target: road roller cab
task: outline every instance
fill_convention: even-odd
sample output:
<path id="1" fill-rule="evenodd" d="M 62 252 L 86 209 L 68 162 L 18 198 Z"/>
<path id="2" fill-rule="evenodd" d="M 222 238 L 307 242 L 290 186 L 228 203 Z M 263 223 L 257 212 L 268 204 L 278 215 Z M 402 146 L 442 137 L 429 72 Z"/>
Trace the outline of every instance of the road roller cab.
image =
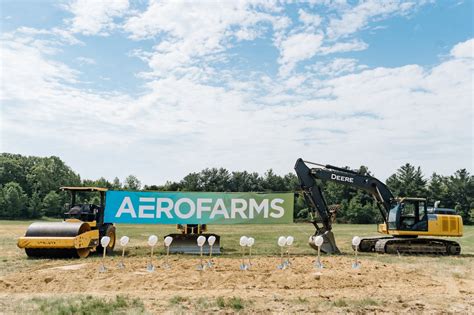
<path id="1" fill-rule="evenodd" d="M 18 239 L 18 247 L 25 249 L 26 254 L 30 257 L 76 257 L 85 258 L 92 252 L 97 250 L 101 251 L 100 240 L 101 236 L 109 236 L 111 240 L 106 250 L 111 253 L 115 245 L 115 227 L 110 223 L 104 223 L 104 208 L 106 188 L 94 187 L 61 187 L 60 190 L 70 192 L 71 198 L 70 203 L 66 205 L 66 210 L 63 222 L 36 222 L 31 224 L 26 231 L 25 236 Z M 84 193 L 98 193 L 100 196 L 100 204 L 96 204 L 81 202 L 78 195 Z"/>

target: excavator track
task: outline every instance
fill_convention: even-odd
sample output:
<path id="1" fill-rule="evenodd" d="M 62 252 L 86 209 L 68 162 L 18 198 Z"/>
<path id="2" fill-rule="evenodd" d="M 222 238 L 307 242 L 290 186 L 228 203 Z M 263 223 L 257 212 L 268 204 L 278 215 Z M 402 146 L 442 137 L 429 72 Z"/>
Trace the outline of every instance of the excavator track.
<path id="1" fill-rule="evenodd" d="M 390 239 L 393 238 L 389 236 L 383 237 L 373 236 L 375 237 L 363 237 L 361 238 L 361 242 L 358 249 L 361 252 L 375 252 L 375 247 L 376 243 L 380 240 L 386 239 Z M 355 250 L 354 246 L 352 246 L 353 248 L 353 250 Z"/>
<path id="2" fill-rule="evenodd" d="M 459 255 L 461 251 L 461 247 L 457 242 L 440 239 L 428 238 L 399 238 L 393 237 L 391 238 L 386 238 L 380 239 L 375 243 L 374 252 L 392 254 L 419 254 L 442 255 Z"/>

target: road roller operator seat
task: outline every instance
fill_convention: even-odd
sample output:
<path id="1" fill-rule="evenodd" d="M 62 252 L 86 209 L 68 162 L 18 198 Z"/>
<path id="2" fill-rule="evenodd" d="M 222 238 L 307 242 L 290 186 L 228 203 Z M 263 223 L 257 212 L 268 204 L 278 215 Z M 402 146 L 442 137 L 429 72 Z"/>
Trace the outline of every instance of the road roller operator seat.
<path id="1" fill-rule="evenodd" d="M 99 208 L 99 206 L 92 204 L 78 204 L 70 208 L 70 210 L 65 213 L 65 218 L 72 218 L 87 222 L 89 222 L 97 220 L 97 215 Z"/>
<path id="2" fill-rule="evenodd" d="M 105 202 L 105 193 L 107 190 L 106 188 L 92 187 L 61 187 L 60 190 L 70 192 L 71 196 L 70 205 L 72 205 L 69 209 L 65 214 L 65 218 L 72 218 L 87 222 L 97 221 L 99 225 L 103 223 L 103 213 Z M 95 192 L 99 193 L 100 197 L 100 205 L 95 204 L 83 203 L 78 202 L 76 194 L 81 192 Z"/>

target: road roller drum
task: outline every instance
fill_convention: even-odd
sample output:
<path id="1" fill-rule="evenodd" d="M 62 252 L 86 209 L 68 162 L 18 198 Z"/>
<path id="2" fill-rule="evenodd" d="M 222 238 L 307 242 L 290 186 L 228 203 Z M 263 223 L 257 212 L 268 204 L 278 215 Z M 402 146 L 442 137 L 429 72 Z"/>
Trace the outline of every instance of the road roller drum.
<path id="1" fill-rule="evenodd" d="M 90 224 L 83 222 L 70 222 L 64 221 L 62 222 L 36 222 L 31 224 L 27 230 L 24 237 L 21 237 L 18 241 L 18 246 L 25 249 L 26 254 L 30 257 L 52 257 L 56 258 L 71 257 L 79 257 L 84 258 L 88 256 L 91 250 L 94 250 L 98 243 L 99 238 L 99 234 L 97 230 L 91 230 Z"/>
<path id="2" fill-rule="evenodd" d="M 63 221 L 61 222 L 35 222 L 30 225 L 27 230 L 25 234 L 26 237 L 42 237 L 46 236 L 51 237 L 55 236 L 58 237 L 74 237 L 82 233 L 86 232 L 90 230 L 90 226 L 86 223 L 82 222 L 71 222 Z"/>

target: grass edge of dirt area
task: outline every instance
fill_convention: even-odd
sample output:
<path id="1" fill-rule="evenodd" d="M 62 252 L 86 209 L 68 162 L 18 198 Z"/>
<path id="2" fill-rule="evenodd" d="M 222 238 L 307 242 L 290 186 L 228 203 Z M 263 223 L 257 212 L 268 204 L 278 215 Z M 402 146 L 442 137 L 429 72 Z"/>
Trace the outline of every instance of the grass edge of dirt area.
<path id="1" fill-rule="evenodd" d="M 350 312 L 361 313 L 377 311 L 383 311 L 385 302 L 369 297 L 358 299 L 341 298 L 330 299 L 316 295 L 314 298 L 302 297 L 287 299 L 283 298 L 281 294 L 276 294 L 266 300 L 281 304 L 281 309 L 273 308 L 266 302 L 264 297 L 258 297 L 250 296 L 242 297 L 237 294 L 226 296 L 220 295 L 202 296 L 189 298 L 182 294 L 173 295 L 161 300 L 136 297 L 128 295 L 102 295 L 94 296 L 90 295 L 70 294 L 60 297 L 42 294 L 27 298 L 22 298 L 15 304 L 17 298 L 12 296 L 12 305 L 4 305 L 0 296 L 0 304 L 3 309 L 2 314 L 46 314 L 50 315 L 83 314 L 99 315 L 106 314 L 147 314 L 170 313 L 176 314 L 199 313 L 250 313 L 257 312 L 262 313 L 296 312 L 313 313 L 317 312 L 332 313 Z"/>
<path id="2" fill-rule="evenodd" d="M 121 294 L 113 296 L 93 296 L 90 294 L 70 294 L 62 296 L 39 294 L 33 294 L 36 296 L 25 298 L 20 298 L 20 303 L 15 303 L 15 297 L 11 296 L 13 305 L 3 305 L 5 314 L 47 314 L 55 315 L 78 314 L 104 315 L 111 314 L 145 314 L 145 307 L 143 301 L 139 298 Z"/>

